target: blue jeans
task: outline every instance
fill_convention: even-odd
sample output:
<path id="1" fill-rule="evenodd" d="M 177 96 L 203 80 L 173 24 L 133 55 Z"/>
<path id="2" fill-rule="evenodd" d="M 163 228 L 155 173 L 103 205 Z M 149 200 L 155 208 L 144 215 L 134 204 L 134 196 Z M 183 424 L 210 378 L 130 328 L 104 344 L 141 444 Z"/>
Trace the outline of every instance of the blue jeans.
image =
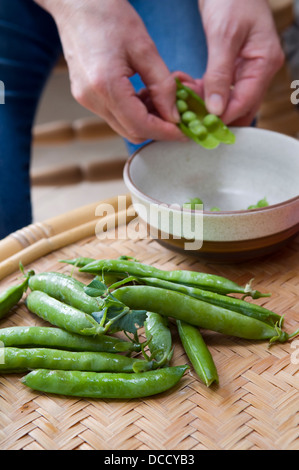
<path id="1" fill-rule="evenodd" d="M 0 0 L 0 79 L 5 85 L 5 104 L 0 104 L 0 239 L 20 228 L 32 222 L 29 173 L 32 138 L 31 133 L 39 100 L 52 69 L 62 52 L 61 44 L 55 23 L 52 17 L 31 0 Z M 181 70 L 196 78 L 201 77 L 206 67 L 207 55 L 205 38 L 198 10 L 197 0 L 131 0 L 132 4 L 141 16 L 162 57 L 170 70 Z M 131 78 L 136 91 L 144 87 L 138 75 Z M 129 155 L 139 147 L 127 142 Z"/>

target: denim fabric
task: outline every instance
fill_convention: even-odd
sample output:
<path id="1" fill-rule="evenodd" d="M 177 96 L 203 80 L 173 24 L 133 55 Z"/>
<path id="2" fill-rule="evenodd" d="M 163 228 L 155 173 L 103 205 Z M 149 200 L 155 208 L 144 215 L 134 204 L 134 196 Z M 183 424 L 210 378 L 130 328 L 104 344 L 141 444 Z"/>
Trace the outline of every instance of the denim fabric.
<path id="1" fill-rule="evenodd" d="M 29 171 L 31 148 L 31 130 L 40 96 L 49 74 L 61 51 L 60 41 L 53 18 L 31 0 L 1 0 L 0 5 L 0 80 L 5 84 L 5 104 L 0 105 L 0 238 L 32 222 Z"/>
<path id="2" fill-rule="evenodd" d="M 148 31 L 156 46 L 162 58 L 171 72 L 179 70 L 187 73 L 194 78 L 201 78 L 205 72 L 207 61 L 207 49 L 205 36 L 198 8 L 198 0 L 130 0 L 130 2 L 142 18 Z M 144 87 L 142 81 L 138 75 L 132 77 L 131 81 L 136 91 Z M 125 140 L 130 155 L 149 141 L 136 145 Z"/>
<path id="3" fill-rule="evenodd" d="M 32 0 L 0 0 L 0 80 L 5 84 L 5 104 L 0 104 L 0 239 L 20 228 L 32 222 L 29 172 L 31 148 L 31 131 L 40 97 L 48 77 L 61 52 L 61 45 L 55 23 L 51 16 L 41 8 Z M 131 2 L 141 16 L 162 57 L 170 70 L 182 70 L 195 77 L 201 77 L 205 69 L 207 56 L 205 39 L 196 0 L 132 0 Z M 132 82 L 137 92 L 143 85 L 139 76 L 133 76 Z M 127 142 L 129 154 L 139 147 Z"/>

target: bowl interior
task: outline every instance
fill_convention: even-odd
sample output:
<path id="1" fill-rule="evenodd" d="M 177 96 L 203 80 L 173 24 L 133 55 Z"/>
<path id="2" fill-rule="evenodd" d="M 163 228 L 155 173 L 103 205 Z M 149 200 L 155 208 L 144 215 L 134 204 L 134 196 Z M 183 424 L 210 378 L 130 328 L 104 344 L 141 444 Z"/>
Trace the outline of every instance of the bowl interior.
<path id="1" fill-rule="evenodd" d="M 299 192 L 299 141 L 281 134 L 254 128 L 233 128 L 237 142 L 233 145 L 221 145 L 214 150 L 205 150 L 192 141 L 186 143 L 170 142 L 158 142 L 152 143 L 139 150 L 130 161 L 129 170 L 129 190 L 131 184 L 147 197 L 156 201 L 169 204 L 183 204 L 191 198 L 198 197 L 204 202 L 204 210 L 210 210 L 213 206 L 217 206 L 223 211 L 236 211 L 243 210 L 265 197 L 270 205 L 278 204 L 298 196 Z"/>

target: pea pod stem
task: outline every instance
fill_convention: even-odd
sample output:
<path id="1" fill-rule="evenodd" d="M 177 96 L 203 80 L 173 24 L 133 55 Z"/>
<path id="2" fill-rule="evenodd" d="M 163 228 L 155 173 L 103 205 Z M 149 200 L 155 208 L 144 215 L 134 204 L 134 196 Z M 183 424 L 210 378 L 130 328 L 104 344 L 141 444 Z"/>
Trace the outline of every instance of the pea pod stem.
<path id="1" fill-rule="evenodd" d="M 120 288 L 113 293 L 115 297 L 129 307 L 135 309 L 143 308 L 149 311 L 153 311 L 165 316 L 184 321 L 189 324 L 228 335 L 253 340 L 268 340 L 284 342 L 288 340 L 288 334 L 280 329 L 278 325 L 272 326 L 266 323 L 231 310 L 204 302 L 182 293 L 157 287 L 147 286 L 126 286 Z"/>
<path id="2" fill-rule="evenodd" d="M 243 287 L 232 281 L 224 277 L 200 272 L 184 270 L 166 271 L 144 264 L 138 262 L 122 260 L 113 260 L 98 260 L 88 264 L 78 270 L 80 271 L 95 274 L 99 274 L 104 271 L 112 273 L 121 273 L 138 277 L 155 277 L 164 280 L 192 286 L 218 293 L 224 294 L 235 293 L 251 296 L 258 298 L 270 294 L 263 294 L 256 290 L 253 290 L 249 284 Z"/>
<path id="3" fill-rule="evenodd" d="M 215 383 L 219 384 L 219 379 L 216 367 L 214 361 L 210 352 L 204 341 L 204 340 L 198 328 L 179 320 L 176 321 L 180 338 L 185 351 L 195 371 L 199 377 L 205 384 L 208 387 Z"/>
<path id="4" fill-rule="evenodd" d="M 22 378 L 22 382 L 33 389 L 43 392 L 70 396 L 96 398 L 117 399 L 125 399 L 146 397 L 158 394 L 166 391 L 175 386 L 188 368 L 188 365 L 180 366 L 167 367 L 156 370 L 137 373 L 104 373 L 90 372 L 49 370 L 41 369 L 33 371 Z"/>
<path id="5" fill-rule="evenodd" d="M 153 362 L 132 358 L 119 354 L 104 352 L 78 352 L 45 348 L 32 348 L 28 349 L 24 348 L 4 347 L 1 352 L 4 360 L 0 363 L 0 372 L 10 373 L 21 372 L 34 369 L 78 370 L 82 371 L 105 372 L 134 372 L 134 366 L 136 365 L 140 371 L 152 370 L 153 366 Z"/>
<path id="6" fill-rule="evenodd" d="M 137 282 L 151 286 L 159 287 L 183 293 L 198 299 L 221 307 L 226 308 L 271 324 L 273 326 L 275 323 L 280 322 L 283 317 L 259 305 L 240 299 L 230 296 L 215 293 L 195 287 L 184 285 L 155 278 L 143 277 L 145 278 L 136 278 Z"/>

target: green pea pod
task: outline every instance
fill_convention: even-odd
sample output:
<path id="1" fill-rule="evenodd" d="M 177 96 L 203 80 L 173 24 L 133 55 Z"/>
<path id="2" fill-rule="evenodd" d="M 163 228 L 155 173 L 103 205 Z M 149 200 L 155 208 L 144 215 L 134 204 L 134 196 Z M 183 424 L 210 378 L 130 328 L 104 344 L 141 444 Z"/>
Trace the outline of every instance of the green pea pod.
<path id="1" fill-rule="evenodd" d="M 17 285 L 10 287 L 0 294 L 0 318 L 2 318 L 9 313 L 12 308 L 21 300 L 28 287 L 28 283 L 30 278 L 34 273 L 33 271 L 29 271 L 25 276 L 25 278 L 23 282 Z"/>
<path id="2" fill-rule="evenodd" d="M 176 78 L 177 90 L 177 94 L 179 98 L 182 97 L 181 92 L 184 91 L 184 102 L 187 106 L 182 107 L 182 103 L 178 107 L 179 113 L 181 109 L 181 121 L 178 125 L 184 134 L 201 146 L 208 149 L 216 148 L 220 143 L 231 144 L 235 143 L 235 136 L 219 117 L 209 114 L 205 104 L 201 97 L 188 87 L 183 85 L 178 78 Z M 201 128 L 198 133 L 188 119 L 184 121 L 184 113 L 190 112 L 195 115 L 195 120 L 200 123 Z"/>
<path id="3" fill-rule="evenodd" d="M 43 292 L 37 291 L 32 291 L 27 297 L 26 304 L 29 310 L 37 315 L 41 318 L 53 325 L 66 330 L 72 333 L 90 336 L 104 334 L 106 333 L 106 329 L 102 327 L 95 321 L 91 315 L 87 314 L 52 297 Z"/>
<path id="4" fill-rule="evenodd" d="M 171 332 L 168 326 L 168 319 L 156 313 L 152 312 L 147 312 L 146 321 L 144 322 L 145 334 L 148 341 L 149 349 L 153 358 L 157 361 L 159 366 L 163 366 L 169 363 L 172 355 L 172 339 Z"/>
<path id="5" fill-rule="evenodd" d="M 272 326 L 279 322 L 282 327 L 283 321 L 283 317 L 257 304 L 240 299 L 231 296 L 223 295 L 193 287 L 184 285 L 155 278 L 148 278 L 136 278 L 140 283 L 152 286 L 159 287 L 183 293 L 212 304 L 235 311 L 242 314 L 249 316 L 268 323 Z"/>
<path id="6" fill-rule="evenodd" d="M 96 260 L 92 258 L 81 257 L 67 260 L 60 260 L 61 263 L 64 263 L 72 265 L 75 267 L 79 268 L 83 267 L 92 262 Z M 113 284 L 118 281 L 121 277 L 122 276 L 110 275 L 106 274 L 102 276 L 102 281 L 106 284 L 104 285 L 109 286 Z"/>
<path id="7" fill-rule="evenodd" d="M 166 271 L 144 264 L 138 262 L 106 259 L 108 260 L 98 260 L 84 266 L 78 271 L 95 274 L 99 274 L 103 271 L 114 273 L 121 273 L 138 277 L 155 277 L 164 280 L 201 288 L 202 289 L 223 294 L 236 293 L 258 298 L 268 296 L 270 294 L 263 294 L 258 291 L 251 288 L 250 282 L 244 287 L 224 277 L 200 272 L 185 270 Z"/>
<path id="8" fill-rule="evenodd" d="M 158 394 L 166 391 L 175 386 L 189 367 L 185 365 L 183 366 L 178 366 L 162 368 L 157 370 L 137 373 L 106 373 L 71 371 L 63 371 L 39 369 L 31 372 L 22 378 L 22 382 L 33 389 L 43 392 L 71 396 L 108 399 L 125 399 L 146 397 Z"/>
<path id="9" fill-rule="evenodd" d="M 89 263 L 94 261 L 94 259 L 92 258 L 83 257 L 79 257 L 77 258 L 65 260 L 59 260 L 59 262 L 69 264 L 79 268 L 84 266 Z"/>
<path id="10" fill-rule="evenodd" d="M 211 354 L 205 343 L 201 334 L 198 328 L 177 319 L 178 332 L 185 351 L 198 376 L 205 384 L 208 388 L 213 383 L 219 383 L 219 379 L 216 367 Z"/>
<path id="11" fill-rule="evenodd" d="M 5 347 L 1 349 L 2 359 L 0 363 L 0 372 L 10 373 L 23 372 L 29 370 L 38 369 L 74 370 L 100 372 L 134 372 L 134 365 L 138 366 L 138 370 L 143 371 L 152 369 L 154 364 L 149 361 L 127 357 L 119 354 L 103 352 L 77 352 L 44 348 L 32 348 L 28 349 L 24 348 Z"/>
<path id="12" fill-rule="evenodd" d="M 70 276 L 61 273 L 53 272 L 46 272 L 42 273 L 36 274 L 29 279 L 29 286 L 32 291 L 41 291 L 58 300 L 82 311 L 90 315 L 95 312 L 101 310 L 102 301 L 100 297 L 91 297 L 84 292 L 85 284 L 77 280 Z"/>
<path id="13" fill-rule="evenodd" d="M 157 287 L 145 286 L 126 286 L 120 288 L 114 292 L 114 297 L 132 309 L 143 309 L 156 312 L 162 315 L 184 321 L 189 324 L 221 333 L 246 339 L 257 340 L 264 340 L 269 339 L 271 343 L 275 341 L 284 342 L 299 332 L 290 335 L 282 331 L 279 324 L 272 326 L 264 322 L 225 308 L 210 304 L 182 293 Z"/>
<path id="14" fill-rule="evenodd" d="M 107 352 L 127 352 L 140 351 L 140 345 L 132 342 L 123 340 L 113 336 L 103 335 L 94 337 L 75 334 L 59 328 L 50 327 L 26 326 L 17 326 L 0 329 L 0 341 L 3 346 L 10 347 L 42 347 L 67 350 L 82 351 Z"/>

